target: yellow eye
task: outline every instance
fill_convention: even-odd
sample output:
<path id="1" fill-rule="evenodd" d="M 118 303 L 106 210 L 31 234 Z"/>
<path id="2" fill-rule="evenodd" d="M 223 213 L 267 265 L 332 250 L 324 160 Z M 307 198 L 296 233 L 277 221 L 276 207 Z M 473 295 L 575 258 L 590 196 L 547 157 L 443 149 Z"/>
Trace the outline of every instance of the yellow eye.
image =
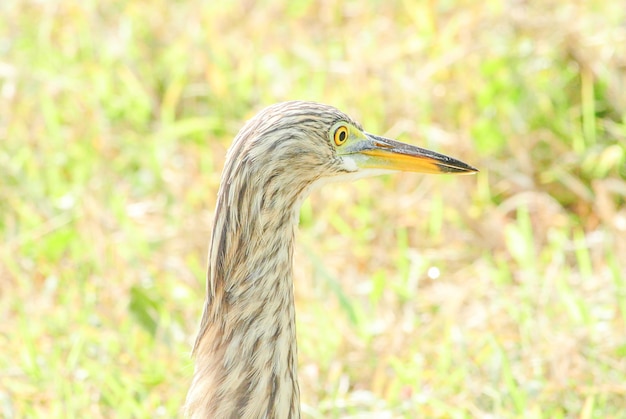
<path id="1" fill-rule="evenodd" d="M 345 126 L 341 126 L 336 129 L 336 130 L 334 134 L 334 141 L 337 146 L 341 146 L 342 145 L 347 141 L 348 135 L 348 128 Z"/>

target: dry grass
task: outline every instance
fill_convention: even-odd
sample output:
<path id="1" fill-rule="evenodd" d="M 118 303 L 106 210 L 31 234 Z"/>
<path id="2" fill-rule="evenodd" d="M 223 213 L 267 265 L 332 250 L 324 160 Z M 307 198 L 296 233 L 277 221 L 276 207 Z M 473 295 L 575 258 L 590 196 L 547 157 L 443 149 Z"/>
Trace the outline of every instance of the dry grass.
<path id="1" fill-rule="evenodd" d="M 303 205 L 296 257 L 296 283 L 302 390 L 307 417 L 438 417 L 619 418 L 626 409 L 626 70 L 626 12 L 619 2 L 519 1 L 277 2 L 127 1 L 20 1 L 0 5 L 0 265 L 0 417 L 177 417 L 191 374 L 190 347 L 203 301 L 205 252 L 225 149 L 245 119 L 267 104 L 289 99 L 310 99 L 332 104 L 354 115 L 369 130 L 454 155 L 482 169 L 477 177 L 429 177 L 408 174 L 325 187 Z"/>

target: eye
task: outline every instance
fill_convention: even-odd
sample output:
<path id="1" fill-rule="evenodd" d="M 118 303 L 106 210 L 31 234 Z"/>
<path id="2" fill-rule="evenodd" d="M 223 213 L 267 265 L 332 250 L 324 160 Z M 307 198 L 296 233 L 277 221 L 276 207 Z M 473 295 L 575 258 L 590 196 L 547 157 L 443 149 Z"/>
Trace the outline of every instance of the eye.
<path id="1" fill-rule="evenodd" d="M 334 134 L 334 141 L 337 146 L 341 146 L 342 145 L 347 141 L 348 135 L 348 128 L 345 126 L 341 126 L 336 129 L 336 130 Z"/>

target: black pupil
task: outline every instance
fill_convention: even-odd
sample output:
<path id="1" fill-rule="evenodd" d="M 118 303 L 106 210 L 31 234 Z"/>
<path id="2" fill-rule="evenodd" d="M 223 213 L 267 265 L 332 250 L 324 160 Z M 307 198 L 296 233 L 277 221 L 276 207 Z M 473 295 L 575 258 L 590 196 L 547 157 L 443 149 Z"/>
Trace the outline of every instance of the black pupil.
<path id="1" fill-rule="evenodd" d="M 339 140 L 340 142 L 344 142 L 346 137 L 346 132 L 342 130 L 339 134 Z"/>

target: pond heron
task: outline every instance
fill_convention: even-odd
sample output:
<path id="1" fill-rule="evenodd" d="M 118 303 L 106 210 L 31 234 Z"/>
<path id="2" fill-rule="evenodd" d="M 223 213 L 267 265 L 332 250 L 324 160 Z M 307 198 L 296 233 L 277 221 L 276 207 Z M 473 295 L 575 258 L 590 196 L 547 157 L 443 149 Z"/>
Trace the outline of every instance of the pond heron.
<path id="1" fill-rule="evenodd" d="M 343 181 L 395 171 L 430 173 L 473 173 L 477 170 L 465 163 L 438 153 L 365 132 L 361 125 L 334 107 L 312 102 L 292 101 L 273 105 L 260 112 L 241 129 L 228 151 L 219 189 L 208 260 L 207 293 L 199 332 L 194 345 L 195 369 L 193 380 L 187 396 L 186 409 L 188 416 L 195 418 L 298 418 L 300 414 L 292 263 L 294 231 L 298 224 L 300 204 L 313 188 L 330 181 Z"/>

